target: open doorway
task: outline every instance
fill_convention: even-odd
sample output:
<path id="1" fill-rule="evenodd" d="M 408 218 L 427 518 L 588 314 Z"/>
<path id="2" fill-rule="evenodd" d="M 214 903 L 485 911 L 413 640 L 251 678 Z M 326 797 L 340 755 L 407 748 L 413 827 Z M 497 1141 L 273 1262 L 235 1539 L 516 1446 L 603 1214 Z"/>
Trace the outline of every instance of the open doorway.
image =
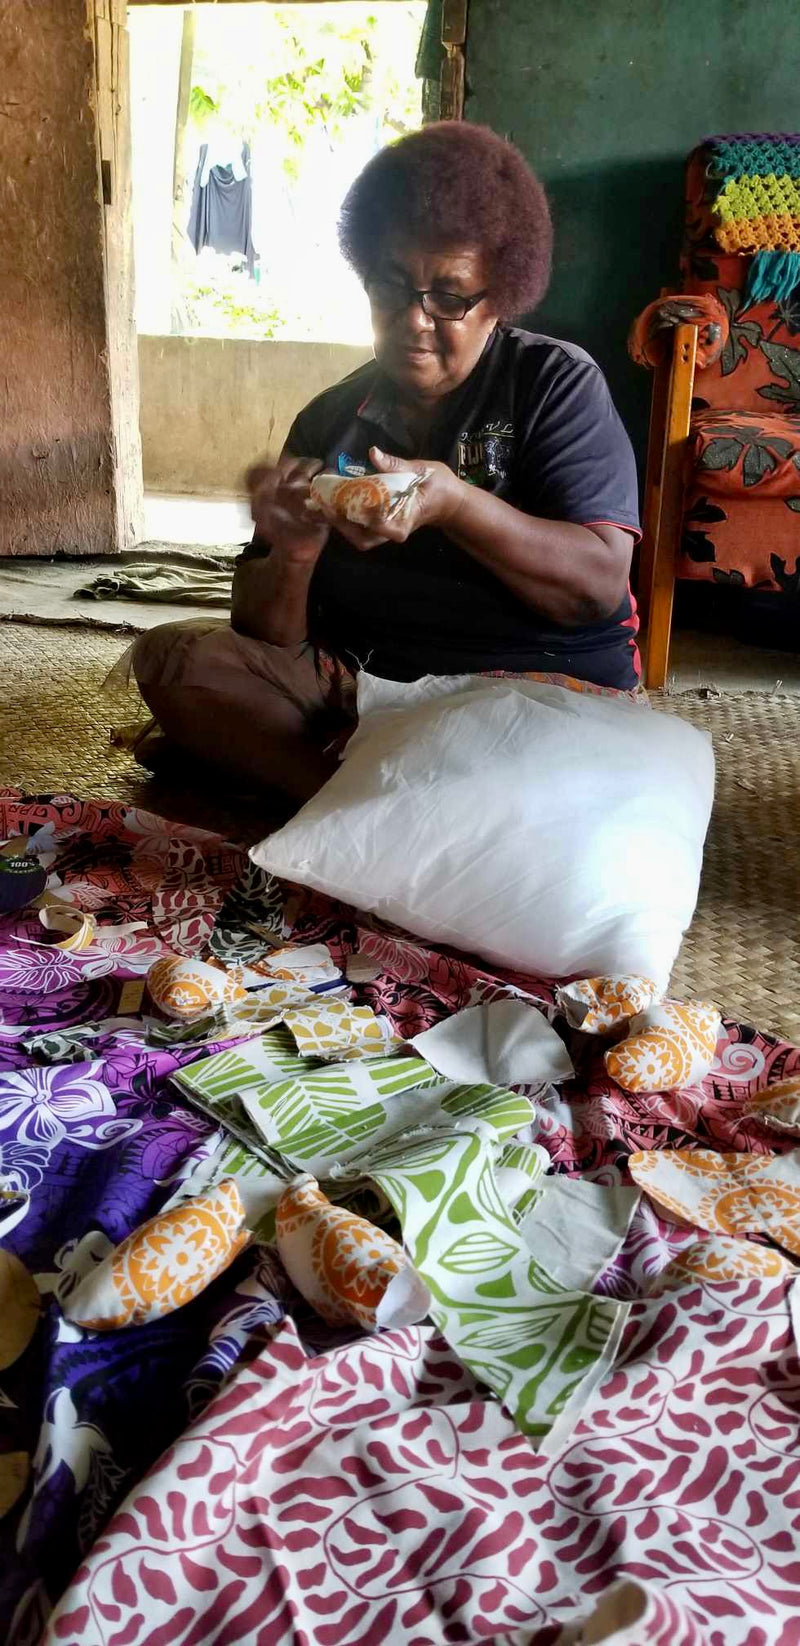
<path id="1" fill-rule="evenodd" d="M 341 201 L 356 174 L 380 147 L 423 123 L 419 51 L 427 7 L 424 0 L 322 0 L 275 4 L 254 0 L 220 6 L 202 2 L 189 7 L 140 4 L 130 7 L 132 169 L 142 434 L 148 539 L 199 543 L 235 542 L 248 535 L 242 476 L 248 462 L 266 451 L 276 456 L 294 415 L 313 395 L 361 363 L 370 353 L 369 309 L 359 283 L 338 254 L 336 224 Z"/>

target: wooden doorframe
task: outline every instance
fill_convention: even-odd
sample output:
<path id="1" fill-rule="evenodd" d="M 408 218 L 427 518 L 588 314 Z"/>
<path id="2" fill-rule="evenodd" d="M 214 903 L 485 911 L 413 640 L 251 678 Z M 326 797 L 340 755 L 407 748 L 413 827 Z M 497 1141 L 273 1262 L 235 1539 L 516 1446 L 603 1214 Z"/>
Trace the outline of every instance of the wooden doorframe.
<path id="1" fill-rule="evenodd" d="M 139 415 L 139 375 L 136 324 L 132 197 L 129 43 L 126 0 L 87 0 L 87 12 L 94 49 L 95 117 L 103 224 L 106 352 L 111 405 L 112 459 L 116 550 L 134 546 L 144 535 L 142 454 Z"/>

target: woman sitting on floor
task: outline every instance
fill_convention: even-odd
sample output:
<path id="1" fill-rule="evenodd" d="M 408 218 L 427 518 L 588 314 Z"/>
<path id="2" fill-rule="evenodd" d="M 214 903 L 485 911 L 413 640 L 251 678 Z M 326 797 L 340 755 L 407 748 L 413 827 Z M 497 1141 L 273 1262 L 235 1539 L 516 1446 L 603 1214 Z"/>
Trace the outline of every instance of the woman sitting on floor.
<path id="1" fill-rule="evenodd" d="M 253 469 L 250 478 L 255 537 L 234 573 L 232 623 L 190 620 L 145 633 L 135 647 L 134 668 L 143 696 L 168 738 L 232 771 L 305 800 L 334 769 L 343 690 L 359 667 L 392 680 L 488 671 L 557 673 L 623 691 L 637 686 L 636 621 L 627 583 L 633 541 L 638 532 L 636 471 L 632 451 L 598 366 L 579 348 L 510 326 L 507 318 L 535 307 L 547 287 L 552 237 L 545 194 L 518 151 L 484 127 L 444 122 L 404 138 L 376 155 L 351 187 L 339 221 L 342 251 L 365 285 L 371 305 L 375 358 L 312 401 L 294 421 L 278 465 Z M 379 470 L 424 468 L 428 475 L 395 518 L 371 530 L 307 511 L 311 479 L 322 469 L 337 470 L 341 458 Z"/>

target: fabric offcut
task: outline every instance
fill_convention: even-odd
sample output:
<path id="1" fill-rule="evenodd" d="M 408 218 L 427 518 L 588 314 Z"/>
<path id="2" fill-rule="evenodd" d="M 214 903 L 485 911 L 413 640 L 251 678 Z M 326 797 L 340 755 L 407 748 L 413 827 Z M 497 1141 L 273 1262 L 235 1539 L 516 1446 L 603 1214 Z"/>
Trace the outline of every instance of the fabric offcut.
<path id="1" fill-rule="evenodd" d="M 553 1448 L 564 1442 L 577 1418 L 577 1400 L 586 1400 L 613 1362 L 628 1312 L 628 1305 L 564 1287 L 536 1261 L 529 1244 L 504 1204 L 495 1176 L 497 1131 L 485 1120 L 464 1117 L 456 1131 L 435 1130 L 426 1141 L 392 1143 L 372 1156 L 365 1168 L 391 1200 L 401 1220 L 404 1244 L 417 1272 L 429 1286 L 433 1299 L 431 1318 L 463 1363 L 494 1391 L 524 1433 Z"/>
<path id="2" fill-rule="evenodd" d="M 623 1244 L 640 1198 L 640 1190 L 623 1185 L 606 1185 L 556 1174 L 542 1179 L 534 1203 L 524 1216 L 519 1227 L 541 1267 L 560 1285 L 568 1289 L 589 1291 L 605 1268 L 613 1262 Z"/>
<path id="3" fill-rule="evenodd" d="M 286 1162 L 285 1172 L 307 1171 L 324 1180 L 346 1165 L 365 1164 L 378 1144 L 416 1129 L 451 1123 L 464 1112 L 476 1117 L 495 1117 L 509 1135 L 529 1123 L 533 1114 L 528 1099 L 491 1085 L 460 1085 L 440 1077 L 418 1056 L 388 1056 L 330 1064 L 301 1055 L 287 1030 L 276 1030 L 256 1041 L 222 1052 L 178 1073 L 175 1081 L 188 1099 L 256 1147 L 268 1147 L 270 1159 Z"/>
<path id="4" fill-rule="evenodd" d="M 547 1273 L 498 1184 L 496 1170 L 510 1171 L 517 1163 L 503 1146 L 532 1121 L 534 1109 L 525 1097 L 489 1084 L 458 1084 L 435 1074 L 421 1058 L 405 1056 L 315 1067 L 287 1050 L 280 1032 L 182 1071 L 178 1082 L 186 1094 L 220 1116 L 213 1094 L 242 1105 L 280 1169 L 307 1172 L 341 1186 L 364 1177 L 377 1184 L 397 1212 L 410 1261 L 433 1297 L 432 1317 L 457 1355 L 499 1395 L 522 1428 L 542 1440 L 556 1423 L 562 1436 L 573 1419 L 578 1389 L 591 1386 L 611 1362 L 626 1313 L 624 1305 L 589 1296 Z M 620 1244 L 614 1216 L 610 1243 L 603 1237 L 597 1249 L 608 1261 Z M 522 1186 L 523 1193 L 536 1188 L 536 1160 L 532 1160 Z M 307 1297 L 302 1278 L 292 1275 Z M 306 1257 L 298 1274 L 308 1274 Z"/>
<path id="5" fill-rule="evenodd" d="M 226 609 L 230 606 L 233 572 L 233 559 L 226 557 L 210 558 L 207 567 L 170 565 L 162 561 L 152 565 L 145 560 L 118 568 L 110 568 L 73 592 L 74 599 L 89 598 L 100 601 L 121 600 L 207 607 Z"/>
<path id="6" fill-rule="evenodd" d="M 748 1113 L 757 1118 L 770 1128 L 796 1135 L 800 1133 L 800 1079 L 793 1077 L 751 1094 L 748 1101 Z"/>
<path id="7" fill-rule="evenodd" d="M 540 1010 L 525 1001 L 508 999 L 468 1008 L 446 1019 L 412 1040 L 415 1050 L 441 1074 L 456 1080 L 524 1085 L 566 1080 L 574 1073 L 572 1062 L 564 1044 Z"/>
<path id="8" fill-rule="evenodd" d="M 694 1284 L 726 1285 L 739 1280 L 792 1278 L 797 1274 L 797 1267 L 786 1255 L 775 1248 L 732 1236 L 716 1234 L 701 1238 L 681 1252 L 650 1282 L 649 1295 L 660 1295 L 669 1291 L 678 1291 Z"/>
<path id="9" fill-rule="evenodd" d="M 676 1217 L 712 1233 L 742 1236 L 750 1234 L 765 1235 L 794 1256 L 800 1256 L 800 1150 L 777 1157 L 749 1153 L 723 1154 L 708 1150 L 658 1150 L 637 1152 L 630 1157 L 629 1168 L 636 1184 L 671 1217 Z"/>

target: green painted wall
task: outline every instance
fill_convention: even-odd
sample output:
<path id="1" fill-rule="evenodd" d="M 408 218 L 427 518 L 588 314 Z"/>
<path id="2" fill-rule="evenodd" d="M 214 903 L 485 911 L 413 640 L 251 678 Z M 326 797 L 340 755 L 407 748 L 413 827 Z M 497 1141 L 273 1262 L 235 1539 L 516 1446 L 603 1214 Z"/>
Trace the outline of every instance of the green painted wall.
<path id="1" fill-rule="evenodd" d="M 487 124 L 516 142 L 548 188 L 556 226 L 556 256 L 551 289 L 534 322 L 537 329 L 581 343 L 600 361 L 642 459 L 645 448 L 649 399 L 648 375 L 628 362 L 624 349 L 630 320 L 675 277 L 682 211 L 682 164 L 688 152 L 705 134 L 741 131 L 800 130 L 800 8 L 795 0 L 470 0 L 466 117 Z"/>

